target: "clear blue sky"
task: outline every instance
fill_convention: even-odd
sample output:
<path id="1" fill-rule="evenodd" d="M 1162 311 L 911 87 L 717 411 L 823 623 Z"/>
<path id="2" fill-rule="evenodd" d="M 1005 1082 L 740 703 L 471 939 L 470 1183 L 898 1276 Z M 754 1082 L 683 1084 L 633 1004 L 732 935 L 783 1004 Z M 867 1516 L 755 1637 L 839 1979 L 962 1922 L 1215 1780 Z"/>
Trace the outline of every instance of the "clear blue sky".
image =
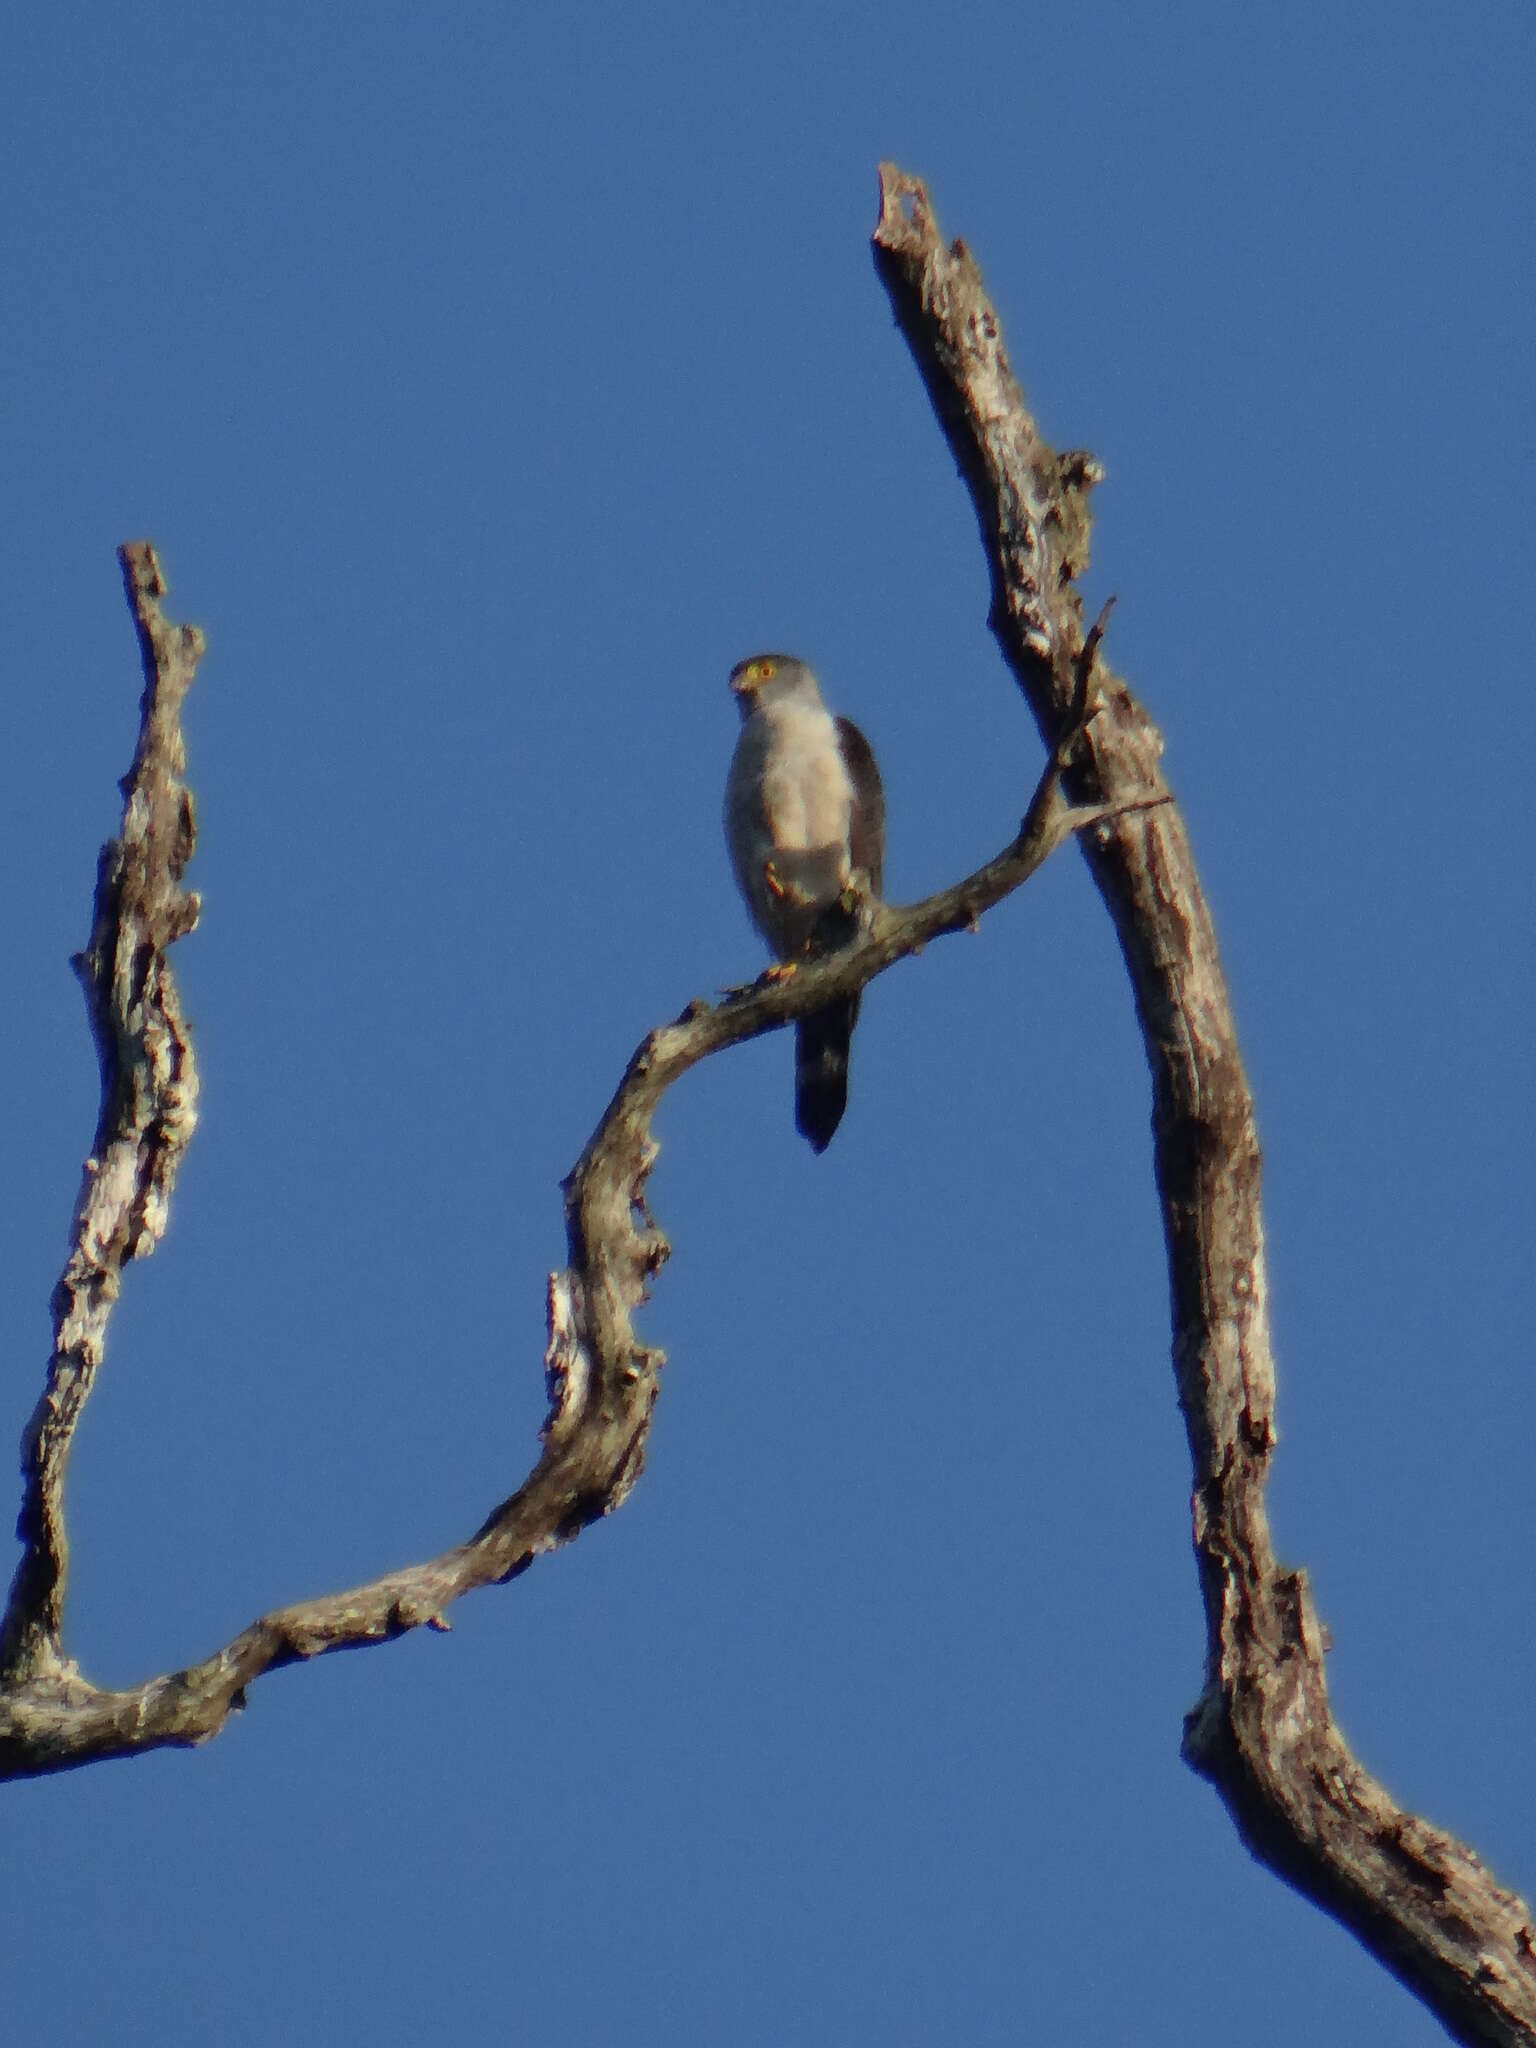
<path id="1" fill-rule="evenodd" d="M 760 963 L 719 843 L 732 662 L 764 644 L 801 652 L 877 743 L 890 796 L 890 893 L 913 898 L 998 849 L 1034 785 L 1039 743 L 991 644 L 975 525 L 868 258 L 881 155 L 928 175 L 944 225 L 978 252 L 1045 430 L 1106 463 L 1090 597 L 1119 592 L 1111 652 L 1159 718 L 1222 933 L 1266 1143 L 1282 1445 L 1271 1502 L 1281 1553 L 1313 1571 L 1340 1720 L 1366 1764 L 1528 1894 L 1536 1890 L 1531 1448 L 1532 562 L 1536 17 L 1528 4 L 1331 6 L 300 7 L 14 10 L 5 32 L 8 310 L 1 335 L 6 625 L 3 1395 L 6 1442 L 30 1412 L 97 1083 L 70 953 L 134 734 L 137 661 L 111 550 L 148 534 L 211 647 L 188 717 L 206 918 L 176 959 L 200 1035 L 206 1111 L 161 1255 L 132 1275 L 73 1469 L 71 1646 L 96 1678 L 123 1683 L 206 1654 L 266 1606 L 352 1582 L 455 1541 L 522 1478 L 537 1448 L 544 1271 L 563 1255 L 559 1186 L 644 1030 Z M 643 1329 L 671 1353 L 645 1479 L 621 1515 L 432 1635 L 266 1679 L 216 1745 L 2 1790 L 0 2007 L 16 2042 L 927 2042 L 1187 2042 L 1240 1999 L 1246 2045 L 1432 2043 L 1439 2031 L 1347 1937 L 1257 1869 L 1176 1749 L 1203 1659 L 1140 1046 L 1108 920 L 1071 853 L 984 925 L 886 978 L 866 1003 L 846 1124 L 819 1162 L 794 1135 L 783 1037 L 711 1063 L 664 1106 L 653 1205 L 676 1246 Z"/>

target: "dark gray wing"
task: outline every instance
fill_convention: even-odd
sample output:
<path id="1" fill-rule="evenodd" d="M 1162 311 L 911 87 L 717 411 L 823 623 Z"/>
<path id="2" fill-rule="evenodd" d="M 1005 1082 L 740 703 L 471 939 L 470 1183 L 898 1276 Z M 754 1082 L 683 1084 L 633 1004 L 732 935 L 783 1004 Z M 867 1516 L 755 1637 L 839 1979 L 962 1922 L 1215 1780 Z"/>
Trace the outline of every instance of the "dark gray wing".
<path id="1" fill-rule="evenodd" d="M 839 747 L 855 793 L 850 821 L 850 864 L 868 873 L 873 894 L 878 897 L 882 892 L 885 843 L 885 804 L 883 787 L 872 749 L 860 729 L 844 716 L 834 719 Z"/>

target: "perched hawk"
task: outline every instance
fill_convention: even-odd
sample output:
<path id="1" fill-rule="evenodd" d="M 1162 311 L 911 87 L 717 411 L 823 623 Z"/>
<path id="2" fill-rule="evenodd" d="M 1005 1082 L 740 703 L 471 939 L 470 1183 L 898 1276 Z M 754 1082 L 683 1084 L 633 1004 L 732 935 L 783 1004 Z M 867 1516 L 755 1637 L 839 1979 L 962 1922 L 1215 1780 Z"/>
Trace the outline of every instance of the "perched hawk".
<path id="1" fill-rule="evenodd" d="M 744 722 L 729 769 L 725 801 L 725 832 L 735 875 L 752 921 L 781 962 L 855 935 L 857 910 L 840 935 L 834 910 L 857 873 L 854 903 L 878 900 L 882 880 L 885 814 L 881 778 L 867 740 L 850 721 L 827 712 L 813 671 L 792 656 L 765 653 L 738 664 L 729 677 Z M 796 1125 L 816 1152 L 826 1149 L 845 1110 L 850 1038 L 860 1008 L 857 996 L 798 1021 L 796 1035 Z"/>

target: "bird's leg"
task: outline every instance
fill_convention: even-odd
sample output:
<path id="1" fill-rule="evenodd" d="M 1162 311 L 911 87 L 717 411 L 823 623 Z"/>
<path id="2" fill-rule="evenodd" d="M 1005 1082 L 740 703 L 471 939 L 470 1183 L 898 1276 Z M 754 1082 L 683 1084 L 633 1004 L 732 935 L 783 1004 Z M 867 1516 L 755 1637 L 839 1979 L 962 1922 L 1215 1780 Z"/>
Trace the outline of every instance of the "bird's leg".
<path id="1" fill-rule="evenodd" d="M 769 856 L 763 863 L 764 884 L 773 899 L 791 911 L 815 910 L 833 900 L 841 883 L 840 871 L 832 865 L 833 849 L 782 849 L 779 854 Z"/>
<path id="2" fill-rule="evenodd" d="M 803 898 L 793 885 L 782 876 L 772 857 L 763 862 L 763 875 L 765 886 L 776 901 L 789 903 L 793 907 L 803 907 Z M 759 983 L 773 984 L 785 981 L 794 974 L 797 962 L 790 960 L 771 964 L 759 978 Z"/>

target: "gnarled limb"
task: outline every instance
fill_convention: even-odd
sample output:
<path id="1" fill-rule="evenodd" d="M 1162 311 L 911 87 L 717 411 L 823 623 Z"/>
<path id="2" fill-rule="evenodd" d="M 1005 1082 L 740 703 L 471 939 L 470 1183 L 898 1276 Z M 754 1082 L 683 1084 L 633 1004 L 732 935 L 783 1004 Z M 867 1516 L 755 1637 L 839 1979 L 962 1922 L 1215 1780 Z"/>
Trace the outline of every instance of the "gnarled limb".
<path id="1" fill-rule="evenodd" d="M 642 1199 L 656 1152 L 649 1125 L 663 1090 L 700 1059 L 845 996 L 934 937 L 967 927 L 1078 829 L 1122 941 L 1153 1075 L 1157 1169 L 1169 1252 L 1176 1373 L 1195 1467 L 1195 1537 L 1210 1640 L 1206 1691 L 1186 1722 L 1185 1755 L 1218 1786 L 1252 1851 L 1351 1928 L 1464 2042 L 1536 2040 L 1536 1972 L 1530 1914 L 1454 1839 L 1399 1809 L 1348 1753 L 1329 1715 L 1319 1630 L 1304 1577 L 1275 1561 L 1262 1498 L 1274 1439 L 1257 1137 L 1214 937 L 1184 828 L 1160 774 L 1160 736 L 1119 679 L 1095 671 L 1091 727 L 1083 731 L 1093 652 L 1073 580 L 1087 562 L 1092 458 L 1054 454 L 1040 438 L 1009 368 L 996 315 L 964 247 L 942 245 L 923 186 L 887 165 L 876 261 L 975 503 L 992 576 L 994 630 L 1052 751 L 1020 836 L 985 868 L 920 906 L 877 910 L 866 933 L 837 954 L 688 1011 L 642 1044 L 565 1189 L 570 1268 L 550 1279 L 545 1448 L 528 1481 L 460 1547 L 369 1585 L 267 1614 L 204 1663 L 120 1692 L 93 1687 L 63 1654 L 61 1630 L 67 1563 L 62 1484 L 73 1428 L 101 1360 L 107 1322 L 128 1259 L 152 1249 L 196 1110 L 195 1070 L 164 952 L 197 916 L 179 883 L 193 840 L 177 716 L 202 640 L 161 620 L 159 568 L 147 546 L 122 555 L 149 678 L 121 836 L 103 851 L 91 943 L 79 960 L 103 1072 L 102 1111 L 55 1307 L 56 1343 L 46 1390 L 24 1440 L 23 1552 L 0 1633 L 0 1775 L 28 1775 L 216 1734 L 254 1676 L 287 1663 L 436 1625 L 460 1593 L 509 1578 L 621 1501 L 639 1471 L 662 1358 L 636 1340 L 630 1317 L 668 1250 Z"/>
<path id="2" fill-rule="evenodd" d="M 123 783 L 122 833 L 100 851 L 90 942 L 72 963 L 82 984 L 101 1071 L 101 1109 L 74 1219 L 69 1256 L 51 1302 L 55 1337 L 44 1389 L 21 1445 L 24 1492 L 18 1527 L 23 1549 L 0 1630 L 0 1678 L 42 1680 L 62 1668 L 61 1630 L 68 1566 L 63 1484 L 75 1429 L 102 1361 L 107 1325 L 128 1261 L 151 1254 L 164 1232 L 169 1196 L 195 1125 L 198 1084 L 192 1046 L 166 956 L 169 945 L 196 926 L 200 904 L 180 883 L 195 843 L 194 804 L 181 778 L 185 760 L 179 714 L 205 646 L 201 633 L 165 622 L 158 603 L 165 589 L 152 545 L 124 545 L 118 552 L 142 653 L 145 682 L 136 755 Z"/>
<path id="3" fill-rule="evenodd" d="M 858 941 L 710 1004 L 698 1002 L 643 1042 L 564 1189 L 570 1267 L 549 1277 L 546 1375 L 550 1401 L 542 1453 L 527 1481 L 461 1546 L 357 1588 L 267 1613 L 202 1663 L 121 1691 L 95 1687 L 63 1653 L 61 1627 L 67 1557 L 62 1486 L 71 1433 L 103 1354 L 107 1324 L 128 1260 L 151 1250 L 164 1229 L 168 1196 L 195 1119 L 195 1066 L 164 950 L 196 923 L 197 901 L 179 888 L 194 837 L 178 711 L 203 645 L 200 633 L 167 625 L 158 609 L 165 587 L 152 549 L 144 544 L 121 551 L 148 676 L 138 751 L 124 786 L 124 831 L 103 850 L 91 944 L 79 960 L 102 1068 L 102 1113 L 64 1275 L 55 1298 L 58 1337 L 45 1393 L 24 1441 L 23 1557 L 12 1588 L 0 1665 L 0 1777 L 33 1775 L 163 1746 L 198 1744 L 216 1735 L 262 1673 L 332 1651 L 388 1641 L 419 1625 L 446 1629 L 445 1608 L 469 1590 L 506 1581 L 621 1503 L 640 1472 L 663 1354 L 640 1343 L 630 1320 L 669 1249 L 644 1206 L 644 1187 L 658 1152 L 649 1127 L 664 1091 L 702 1059 L 823 1007 L 944 934 L 967 928 L 1031 875 L 1070 834 L 1103 819 L 1105 806 L 1073 806 L 1062 792 L 1062 772 L 1098 707 L 1089 703 L 1097 636 L 1081 649 L 1070 679 L 1072 709 L 1017 836 L 995 859 L 951 888 L 911 907 L 875 906 Z"/>
<path id="4" fill-rule="evenodd" d="M 1279 1565 L 1271 1546 L 1263 1495 L 1276 1439 L 1257 1131 L 1215 936 L 1181 814 L 1165 798 L 1159 733 L 1120 681 L 1103 677 L 1101 707 L 1083 746 L 1085 784 L 1112 806 L 1143 806 L 1084 836 L 1085 856 L 1114 921 L 1129 972 L 1153 1081 L 1155 1150 L 1171 1281 L 1174 1367 L 1194 1465 L 1194 1535 L 1209 1638 L 1205 1690 L 1184 1724 L 1184 1757 L 1217 1787 L 1252 1853 L 1345 1925 L 1465 2043 L 1536 2041 L 1536 1936 L 1529 1909 L 1454 1838 L 1399 1807 L 1352 1757 L 1329 1714 L 1321 1632 L 1304 1574 Z M 1087 489 L 1101 474 L 1086 455 L 1057 456 L 1042 439 L 1011 370 L 996 313 L 964 244 L 944 245 L 922 182 L 884 164 L 875 262 L 975 505 L 992 578 L 991 626 L 1048 742 L 1060 727 L 1072 661 L 1083 640 L 1081 601 L 1072 580 L 1087 562 Z"/>

